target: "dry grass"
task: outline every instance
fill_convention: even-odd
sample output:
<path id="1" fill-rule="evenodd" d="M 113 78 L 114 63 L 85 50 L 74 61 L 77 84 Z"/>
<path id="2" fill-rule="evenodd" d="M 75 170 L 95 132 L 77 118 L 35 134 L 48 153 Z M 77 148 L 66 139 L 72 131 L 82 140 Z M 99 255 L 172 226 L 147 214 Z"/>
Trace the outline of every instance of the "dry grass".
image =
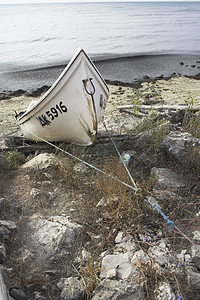
<path id="1" fill-rule="evenodd" d="M 86 173 L 74 172 L 75 161 L 56 151 L 61 164 L 46 171 L 24 171 L 24 175 L 17 169 L 13 170 L 9 169 L 2 176 L 0 197 L 10 197 L 8 201 L 2 205 L 1 217 L 6 219 L 11 216 L 18 218 L 29 216 L 34 213 L 40 213 L 45 215 L 67 213 L 71 207 L 71 203 L 73 199 L 75 212 L 71 214 L 72 219 L 82 225 L 84 238 L 81 242 L 80 249 L 83 245 L 90 253 L 86 261 L 82 261 L 75 271 L 72 264 L 64 268 L 63 277 L 78 273 L 85 285 L 86 299 L 90 299 L 99 279 L 100 265 L 99 254 L 106 250 L 112 250 L 115 245 L 114 240 L 118 230 L 124 230 L 135 238 L 144 225 L 156 231 L 163 227 L 163 219 L 143 203 L 146 195 L 155 196 L 152 187 L 154 183 L 149 179 L 149 169 L 145 170 L 143 165 L 130 161 L 130 170 L 139 188 L 139 193 L 134 192 L 120 182 L 89 168 Z M 176 198 L 162 197 L 162 210 L 187 233 L 198 227 L 197 218 L 193 216 L 199 210 L 199 187 L 197 179 L 197 173 L 191 173 L 188 177 L 190 181 L 188 190 L 179 193 Z M 96 145 L 86 148 L 79 148 L 71 146 L 62 145 L 63 148 L 91 163 L 119 180 L 131 184 L 130 180 L 117 156 L 109 145 Z M 180 274 L 168 270 L 165 276 L 160 274 L 151 264 L 138 263 L 140 278 L 139 282 L 143 282 L 146 299 L 155 299 L 159 283 L 163 281 L 169 282 L 186 299 L 191 299 L 186 280 L 186 276 L 184 272 Z M 39 290 L 44 283 L 49 287 L 48 299 L 53 299 L 51 295 L 56 295 L 57 291 L 53 286 L 56 282 L 45 277 L 42 271 L 43 266 L 37 266 L 37 270 L 27 273 L 27 265 L 21 260 L 15 256 L 12 260 L 15 266 L 17 276 L 25 285 L 36 286 Z M 166 168 L 171 165 L 160 151 L 159 144 L 165 133 L 162 122 L 154 120 L 152 124 L 145 123 L 144 129 L 149 130 L 151 138 L 147 148 L 152 147 L 152 159 L 157 167 L 162 161 Z M 191 117 L 186 113 L 183 125 L 183 129 L 191 132 L 195 137 L 199 139 L 199 116 Z M 187 242 L 176 232 L 170 239 L 171 247 L 175 253 L 184 247 L 188 246 Z M 134 142 L 119 144 L 120 151 L 134 149 Z M 33 188 L 38 188 L 41 192 L 34 198 L 29 194 Z M 89 233 L 100 237 L 97 243 L 92 238 L 84 237 Z M 10 188 L 13 184 L 20 193 L 15 195 Z M 19 247 L 20 240 L 16 240 L 15 247 Z M 14 208 L 14 204 L 20 206 L 19 211 Z M 25 180 L 25 175 L 31 176 L 29 180 Z M 136 155 L 141 155 L 136 147 Z M 66 194 L 71 194 L 68 200 Z M 42 184 L 49 181 L 49 185 Z M 33 292 L 30 288 L 29 295 Z M 21 182 L 17 184 L 19 177 Z M 52 198 L 49 193 L 54 194 Z M 174 169 L 177 166 L 173 163 Z M 178 170 L 184 173 L 185 170 Z M 144 247 L 144 251 L 149 250 Z"/>

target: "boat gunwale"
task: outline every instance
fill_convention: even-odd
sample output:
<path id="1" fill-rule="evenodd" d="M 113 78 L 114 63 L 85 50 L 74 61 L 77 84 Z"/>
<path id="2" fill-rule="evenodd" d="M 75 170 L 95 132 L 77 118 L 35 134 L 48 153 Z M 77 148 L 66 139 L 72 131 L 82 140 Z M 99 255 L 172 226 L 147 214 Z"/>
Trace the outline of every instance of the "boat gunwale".
<path id="1" fill-rule="evenodd" d="M 32 106 L 29 110 L 25 111 L 25 113 L 18 118 L 16 119 L 22 124 L 30 120 L 31 116 L 24 120 L 22 119 L 25 117 L 29 114 L 46 99 L 49 95 L 56 87 L 63 78 L 67 72 L 72 66 L 78 57 L 81 53 L 85 53 L 84 54 L 99 76 L 104 84 L 109 94 L 109 89 L 105 81 L 92 61 L 83 49 L 81 48 L 82 49 L 78 50 L 64 69 L 56 80 L 43 96 L 37 101 L 37 103 Z"/>

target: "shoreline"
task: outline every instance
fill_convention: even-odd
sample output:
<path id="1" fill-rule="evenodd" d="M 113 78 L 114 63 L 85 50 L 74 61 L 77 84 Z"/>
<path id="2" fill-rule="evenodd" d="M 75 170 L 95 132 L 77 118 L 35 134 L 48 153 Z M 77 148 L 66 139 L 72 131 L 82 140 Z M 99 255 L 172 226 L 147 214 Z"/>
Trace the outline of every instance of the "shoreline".
<path id="1" fill-rule="evenodd" d="M 140 83 L 137 87 L 130 84 L 108 84 L 110 92 L 109 98 L 107 102 L 104 117 L 105 122 L 107 123 L 107 127 L 111 134 L 123 134 L 128 132 L 130 128 L 136 127 L 142 120 L 130 114 L 120 112 L 118 108 L 119 106 L 130 105 L 153 105 L 157 104 L 164 105 L 177 105 L 186 104 L 190 105 L 192 100 L 194 105 L 200 104 L 200 84 L 199 79 L 190 78 L 183 76 L 173 77 L 167 79 L 163 78 L 151 81 L 147 80 Z M 25 111 L 32 100 L 39 100 L 40 96 L 35 97 L 31 96 L 27 96 L 27 93 L 22 95 L 16 95 L 12 98 L 0 101 L 0 144 L 2 144 L 4 137 L 8 135 L 19 135 L 19 125 L 15 118 L 15 112 Z M 98 131 L 100 135 L 104 134 L 104 129 L 101 123 Z"/>
<path id="2" fill-rule="evenodd" d="M 198 60 L 195 55 L 195 67 L 189 67 L 194 74 L 188 75 L 183 75 L 177 74 L 171 65 L 165 68 L 166 72 L 171 73 L 169 76 L 165 76 L 159 71 L 156 78 L 145 75 L 147 68 L 140 78 L 134 81 L 129 80 L 129 82 L 121 81 L 117 77 L 115 81 L 104 77 L 107 82 L 110 90 L 110 94 L 105 111 L 105 119 L 107 123 L 107 127 L 111 133 L 115 133 L 119 134 L 127 131 L 132 126 L 138 125 L 138 120 L 127 114 L 119 112 L 118 106 L 129 105 L 133 105 L 133 103 L 150 105 L 159 104 L 169 105 L 178 104 L 184 104 L 191 100 L 192 96 L 194 100 L 194 104 L 200 104 L 200 71 L 200 55 Z M 0 142 L 7 135 L 19 130 L 19 126 L 15 119 L 15 112 L 25 111 L 32 100 L 38 100 L 45 91 L 51 86 L 41 80 L 46 79 L 43 68 L 41 72 L 35 71 L 16 72 L 17 78 L 13 79 L 19 84 L 19 89 L 15 90 L 15 86 L 4 92 L 0 92 Z M 130 72 L 124 68 L 124 63 L 130 62 L 130 58 L 122 59 L 119 71 L 122 75 L 130 76 Z M 185 60 L 176 59 L 176 65 L 183 70 L 188 68 Z M 111 60 L 112 67 L 109 72 L 114 72 L 121 62 L 117 59 L 114 64 Z M 49 70 L 55 70 L 51 68 L 47 70 L 50 80 L 54 79 Z M 136 61 L 132 59 L 132 65 L 129 65 L 129 71 L 131 67 Z M 174 56 L 170 57 L 170 62 L 173 63 Z M 153 62 L 158 64 L 158 60 L 154 58 Z M 32 87 L 32 90 L 27 88 L 27 85 Z M 104 68 L 104 60 L 101 66 Z M 102 73 L 99 67 L 96 68 Z M 164 57 L 169 59 L 169 55 Z M 109 63 L 106 68 L 109 69 Z M 99 130 L 102 131 L 101 125 Z M 25 75 L 29 72 L 29 76 Z M 21 77 L 18 77 L 19 73 Z M 35 88 L 33 88 L 35 83 Z"/>
<path id="3" fill-rule="evenodd" d="M 117 57 L 105 59 L 93 60 L 95 65 L 105 80 L 110 83 L 116 83 L 122 85 L 124 84 L 136 86 L 144 81 L 150 81 L 164 78 L 168 79 L 172 77 L 181 76 L 188 76 L 192 78 L 196 76 L 200 78 L 200 55 L 188 54 L 164 54 L 150 55 L 144 54 L 146 55 L 131 56 Z M 30 94 L 35 91 L 45 86 L 50 87 L 55 81 L 61 73 L 67 64 L 66 65 L 50 66 L 29 69 L 0 72 L 0 93 L 11 94 L 16 91 L 21 90 Z M 2 99 L 2 95 L 0 95 L 0 100 Z"/>

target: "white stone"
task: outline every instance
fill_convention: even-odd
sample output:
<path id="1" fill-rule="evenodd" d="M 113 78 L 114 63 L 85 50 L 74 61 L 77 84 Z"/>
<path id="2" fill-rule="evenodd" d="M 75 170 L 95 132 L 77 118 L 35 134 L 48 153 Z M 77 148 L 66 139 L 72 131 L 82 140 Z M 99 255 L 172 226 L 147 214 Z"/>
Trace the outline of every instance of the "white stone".
<path id="1" fill-rule="evenodd" d="M 196 240 L 200 241 L 200 231 L 194 231 L 193 234 L 193 238 Z"/>
<path id="2" fill-rule="evenodd" d="M 111 279 L 112 279 L 116 278 L 117 274 L 117 269 L 116 268 L 112 268 L 108 270 L 106 276 L 106 278 Z"/>
<path id="3" fill-rule="evenodd" d="M 77 163 L 74 167 L 74 171 L 80 173 L 86 173 L 88 171 L 88 167 L 84 163 L 80 162 L 81 163 Z"/>
<path id="4" fill-rule="evenodd" d="M 129 264 L 130 264 L 129 258 L 127 253 L 123 253 L 125 254 L 109 255 L 105 256 L 102 261 L 102 264 L 100 277 L 103 278 L 107 278 L 107 272 L 111 269 L 115 268 L 116 269 L 120 267 L 120 265 L 125 264 L 123 263 L 128 263 L 124 269 L 123 267 L 124 272 L 126 272 L 126 268 L 129 268 Z M 122 274 L 121 276 L 123 276 Z"/>
<path id="5" fill-rule="evenodd" d="M 200 267 L 200 246 L 198 245 L 192 245 L 191 249 L 192 259 L 195 264 L 199 269 Z"/>
<path id="6" fill-rule="evenodd" d="M 198 289 L 200 289 L 200 273 L 191 269 L 188 269 L 188 282 L 191 287 Z"/>
<path id="7" fill-rule="evenodd" d="M 191 258 L 190 254 L 185 254 L 184 259 L 187 264 L 190 264 L 192 261 L 192 256 Z"/>
<path id="8" fill-rule="evenodd" d="M 0 220 L 0 225 L 4 226 L 11 230 L 15 230 L 17 227 L 16 223 L 10 220 Z"/>
<path id="9" fill-rule="evenodd" d="M 130 262 L 127 262 L 120 264 L 118 268 L 117 269 L 117 277 L 120 279 L 127 279 L 131 277 L 134 273 L 135 271 L 132 265 L 133 264 L 128 263 Z"/>
<path id="10" fill-rule="evenodd" d="M 156 179 L 158 185 L 163 188 L 169 188 L 174 189 L 176 190 L 182 188 L 180 187 L 185 187 L 186 184 L 185 183 L 182 177 L 178 174 L 169 169 L 165 168 L 157 168 L 153 167 L 151 170 L 150 175 Z"/>
<path id="11" fill-rule="evenodd" d="M 194 158 L 193 153 L 194 155 L 193 146 L 194 142 L 195 144 L 196 151 L 199 151 L 200 145 L 200 139 L 195 138 L 189 133 L 185 132 L 173 131 L 175 132 L 171 132 L 166 136 L 164 137 L 163 142 L 163 146 L 166 151 L 182 165 L 185 167 L 187 164 L 193 161 L 194 163 Z"/>
<path id="12" fill-rule="evenodd" d="M 174 300 L 176 299 L 175 295 L 172 290 L 170 285 L 168 283 L 164 282 L 159 286 L 158 291 L 158 295 L 156 299 L 157 300 Z"/>
<path id="13" fill-rule="evenodd" d="M 121 243 L 123 241 L 124 237 L 124 233 L 125 232 L 122 231 L 118 232 L 118 233 L 115 239 L 115 243 Z"/>
<path id="14" fill-rule="evenodd" d="M 28 168 L 36 170 L 42 170 L 46 169 L 51 166 L 54 165 L 58 165 L 58 157 L 57 159 L 56 155 L 47 153 L 42 153 L 33 158 L 32 159 L 21 166 L 23 168 Z"/>
<path id="15" fill-rule="evenodd" d="M 135 242 L 133 241 L 131 236 L 127 234 L 123 234 L 125 233 L 123 231 L 119 231 L 115 239 L 115 242 L 117 245 L 114 252 L 115 254 L 121 252 L 130 252 L 129 255 L 131 255 L 131 251 L 132 252 L 132 254 L 136 247 Z"/>
<path id="16" fill-rule="evenodd" d="M 151 262 L 150 258 L 146 255 L 148 254 L 145 254 L 145 252 L 141 250 L 137 250 L 139 251 L 135 252 L 131 260 L 131 263 L 136 264 L 137 264 L 139 260 L 139 262 L 149 263 Z"/>
<path id="17" fill-rule="evenodd" d="M 69 277 L 68 279 L 67 277 L 63 283 L 63 286 L 60 297 L 61 297 L 61 300 L 69 300 L 67 299 L 74 300 L 81 299 L 83 298 L 84 290 L 84 286 L 82 282 L 75 277 Z"/>
<path id="18" fill-rule="evenodd" d="M 57 216 L 53 216 L 48 218 L 44 218 L 43 216 L 37 215 L 33 215 L 30 219 L 29 226 L 32 231 L 31 240 L 32 247 L 42 256 L 43 255 L 52 254 L 56 251 L 60 251 L 63 249 L 67 250 L 72 247 L 79 229 L 81 226 L 75 223 L 69 221 L 68 217 Z"/>
<path id="19" fill-rule="evenodd" d="M 104 279 L 103 281 L 100 281 L 100 283 L 95 290 L 94 294 L 91 300 L 106 300 L 110 299 L 127 300 L 144 300 L 143 290 L 142 286 L 140 286 L 136 284 L 133 283 L 135 282 L 130 282 L 127 280 Z"/>
<path id="20" fill-rule="evenodd" d="M 153 259 L 158 265 L 162 267 L 167 264 L 168 264 L 170 259 L 171 259 L 171 256 L 166 246 L 166 242 L 165 240 L 163 241 L 157 245 L 153 246 L 154 247 L 149 248 L 148 253 L 149 257 Z M 165 249 L 164 247 L 165 244 Z"/>

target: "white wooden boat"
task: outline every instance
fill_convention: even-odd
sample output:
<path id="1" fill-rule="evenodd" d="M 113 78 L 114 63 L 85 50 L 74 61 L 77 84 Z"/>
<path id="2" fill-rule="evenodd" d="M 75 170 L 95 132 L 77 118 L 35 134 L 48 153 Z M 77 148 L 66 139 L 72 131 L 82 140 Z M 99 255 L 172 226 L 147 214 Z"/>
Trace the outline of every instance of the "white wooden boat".
<path id="1" fill-rule="evenodd" d="M 76 144 L 89 145 L 93 143 L 98 129 L 98 123 L 101 119 L 104 113 L 105 108 L 109 93 L 108 88 L 104 80 L 92 62 L 83 49 L 79 49 L 72 59 L 52 86 L 37 102 L 32 103 L 24 113 L 16 116 L 16 119 L 19 121 L 21 129 L 25 137 L 28 139 L 36 141 L 41 141 L 41 139 L 49 141 L 65 141 Z"/>

